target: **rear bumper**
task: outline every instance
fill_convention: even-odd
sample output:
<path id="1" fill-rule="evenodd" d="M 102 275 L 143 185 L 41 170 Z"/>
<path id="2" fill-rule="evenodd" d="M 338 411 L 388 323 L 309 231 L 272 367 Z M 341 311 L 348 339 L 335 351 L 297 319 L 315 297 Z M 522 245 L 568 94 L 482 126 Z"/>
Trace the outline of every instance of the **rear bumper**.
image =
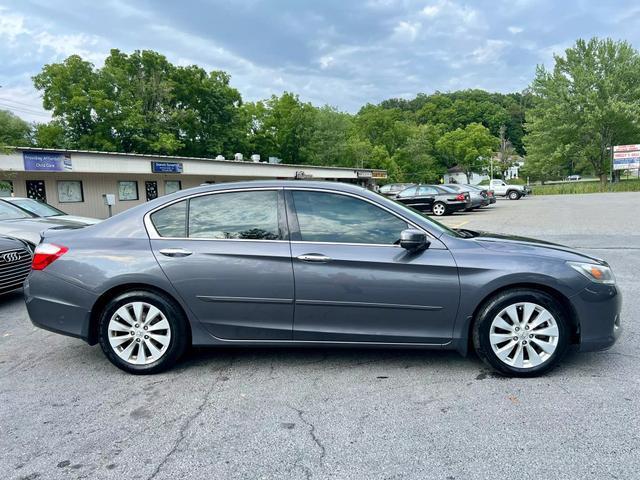
<path id="1" fill-rule="evenodd" d="M 571 300 L 579 320 L 580 346 L 579 351 L 595 351 L 607 349 L 614 345 L 622 332 L 620 313 L 622 302 L 621 294 L 616 286 L 592 284 L 570 299 Z"/>
<path id="2" fill-rule="evenodd" d="M 467 209 L 467 208 L 471 208 L 471 204 L 466 202 L 462 202 L 458 203 L 447 203 L 446 206 L 447 212 L 454 212 Z"/>
<path id="3" fill-rule="evenodd" d="M 49 331 L 90 341 L 90 315 L 91 307 L 95 301 L 95 295 L 91 292 L 43 271 L 32 271 L 24 285 L 25 300 L 28 313 L 32 323 L 36 326 Z"/>

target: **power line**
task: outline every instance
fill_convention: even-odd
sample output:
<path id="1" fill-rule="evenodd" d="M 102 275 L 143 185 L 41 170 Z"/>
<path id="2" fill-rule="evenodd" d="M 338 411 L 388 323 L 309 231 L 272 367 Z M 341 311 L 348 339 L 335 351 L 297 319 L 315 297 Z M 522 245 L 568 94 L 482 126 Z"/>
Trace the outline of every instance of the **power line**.
<path id="1" fill-rule="evenodd" d="M 0 97 L 0 101 L 3 101 L 16 104 L 21 105 L 28 107 L 32 107 L 34 105 L 26 103 L 3 97 Z"/>
<path id="2" fill-rule="evenodd" d="M 18 112 L 49 119 L 50 117 L 40 111 L 31 110 L 1 103 L 0 104 L 0 108 L 7 109 L 9 110 Z"/>

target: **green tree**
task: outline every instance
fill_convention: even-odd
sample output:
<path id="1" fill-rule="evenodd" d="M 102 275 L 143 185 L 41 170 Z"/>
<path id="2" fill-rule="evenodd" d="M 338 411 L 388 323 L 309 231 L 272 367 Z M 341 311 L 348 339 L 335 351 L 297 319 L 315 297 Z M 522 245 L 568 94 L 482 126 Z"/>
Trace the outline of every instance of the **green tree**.
<path id="1" fill-rule="evenodd" d="M 312 136 L 316 110 L 311 104 L 300 101 L 299 97 L 293 93 L 285 92 L 279 97 L 274 95 L 269 99 L 251 106 L 247 110 L 250 116 L 249 121 L 251 129 L 248 143 L 262 156 L 278 156 L 284 163 L 295 164 L 303 164 L 309 161 L 308 145 Z"/>
<path id="2" fill-rule="evenodd" d="M 499 140 L 491 134 L 487 128 L 478 123 L 471 123 L 463 129 L 461 128 L 446 133 L 436 142 L 436 147 L 446 162 L 447 167 L 451 167 L 457 165 L 463 168 L 469 179 L 472 172 L 481 172 L 487 169 L 487 162 L 499 145 Z"/>
<path id="3" fill-rule="evenodd" d="M 52 112 L 55 121 L 50 129 L 43 128 L 39 135 L 44 141 L 61 144 L 72 148 L 144 153 L 175 154 L 198 156 L 234 153 L 247 128 L 240 110 L 242 101 L 239 92 L 230 86 L 230 78 L 225 72 L 208 72 L 196 66 L 179 67 L 172 64 L 161 54 L 151 51 L 137 51 L 127 54 L 114 49 L 106 59 L 103 67 L 98 69 L 77 55 L 70 56 L 64 62 L 47 65 L 33 78 L 35 87 L 43 92 L 43 106 Z M 61 128 L 64 134 L 62 140 L 59 135 Z"/>
<path id="4" fill-rule="evenodd" d="M 11 112 L 4 110 L 0 110 L 0 148 L 6 146 L 27 146 L 31 144 L 31 126 L 26 122 Z"/>
<path id="5" fill-rule="evenodd" d="M 534 107 L 527 114 L 525 145 L 528 153 L 527 162 L 529 175 L 541 177 L 545 174 L 554 175 L 567 170 L 567 165 L 585 163 L 605 182 L 610 166 L 610 147 L 615 144 L 636 143 L 640 140 L 640 55 L 626 42 L 617 42 L 610 39 L 593 38 L 588 41 L 580 40 L 562 56 L 556 55 L 554 67 L 550 72 L 542 66 L 538 66 L 531 90 L 536 97 Z"/>
<path id="6" fill-rule="evenodd" d="M 312 120 L 311 132 L 304 156 L 308 159 L 309 163 L 316 165 L 359 166 L 358 159 L 352 157 L 347 148 L 349 139 L 354 127 L 351 115 L 341 112 L 330 106 L 325 106 L 315 110 Z"/>
<path id="7" fill-rule="evenodd" d="M 421 183 L 436 183 L 441 176 L 445 173 L 446 169 L 444 163 L 440 159 L 436 146 L 437 141 L 444 134 L 444 125 L 439 125 L 425 124 L 411 127 L 411 133 L 405 146 L 397 151 L 393 158 L 395 159 L 402 173 L 402 179 L 406 181 Z"/>

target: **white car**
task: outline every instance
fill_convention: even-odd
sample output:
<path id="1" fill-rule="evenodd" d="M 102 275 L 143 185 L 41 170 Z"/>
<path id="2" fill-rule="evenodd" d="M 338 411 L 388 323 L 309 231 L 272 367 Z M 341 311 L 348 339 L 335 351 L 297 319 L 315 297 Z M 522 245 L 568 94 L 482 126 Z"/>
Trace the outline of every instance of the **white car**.
<path id="1" fill-rule="evenodd" d="M 70 215 L 46 203 L 31 198 L 17 197 L 5 197 L 0 200 L 8 202 L 24 211 L 29 213 L 34 216 L 44 218 L 56 217 L 58 219 L 68 222 L 80 224 L 82 226 L 92 225 L 102 221 L 99 219 L 80 216 Z"/>
<path id="2" fill-rule="evenodd" d="M 490 180 L 490 188 L 494 191 L 494 195 L 499 196 L 506 197 L 512 200 L 517 200 L 531 192 L 530 188 L 527 186 L 511 184 L 507 184 L 502 180 L 498 179 Z"/>

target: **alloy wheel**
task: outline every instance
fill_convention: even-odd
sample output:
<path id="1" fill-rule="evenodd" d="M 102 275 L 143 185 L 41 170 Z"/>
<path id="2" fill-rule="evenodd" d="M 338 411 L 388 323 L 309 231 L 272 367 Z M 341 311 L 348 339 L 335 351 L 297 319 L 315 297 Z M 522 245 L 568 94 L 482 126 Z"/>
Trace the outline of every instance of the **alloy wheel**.
<path id="1" fill-rule="evenodd" d="M 525 369 L 537 367 L 549 360 L 557 348 L 559 339 L 559 330 L 557 322 L 551 313 L 540 305 L 529 302 L 518 302 L 505 308 L 496 315 L 492 322 L 489 334 L 491 347 L 496 356 L 504 363 L 512 367 Z"/>
<path id="2" fill-rule="evenodd" d="M 440 216 L 444 215 L 445 211 L 445 206 L 441 204 L 437 204 L 433 206 L 433 212 L 436 216 Z"/>
<path id="3" fill-rule="evenodd" d="M 137 301 L 124 304 L 118 308 L 111 318 L 108 325 L 108 340 L 114 352 L 124 361 L 133 365 L 147 365 L 160 359 L 166 352 L 169 346 L 171 338 L 171 327 L 164 313 L 155 306 L 145 302 Z"/>

